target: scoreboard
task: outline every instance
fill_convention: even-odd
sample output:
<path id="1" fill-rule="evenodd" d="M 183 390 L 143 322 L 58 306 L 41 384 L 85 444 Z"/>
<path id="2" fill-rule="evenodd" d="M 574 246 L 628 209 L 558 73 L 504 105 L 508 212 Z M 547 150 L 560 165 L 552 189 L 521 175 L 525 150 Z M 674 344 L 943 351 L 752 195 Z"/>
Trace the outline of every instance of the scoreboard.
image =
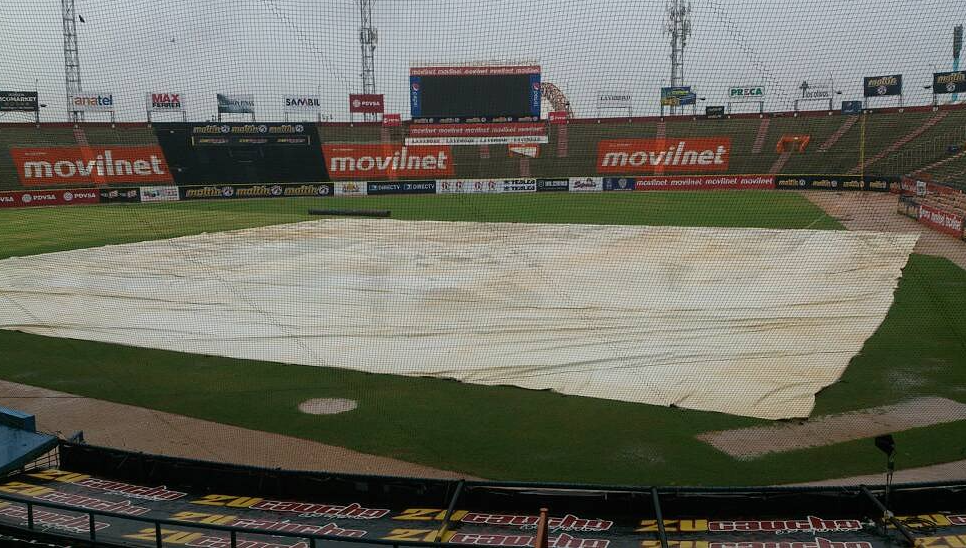
<path id="1" fill-rule="evenodd" d="M 410 69 L 410 89 L 411 115 L 414 121 L 434 123 L 459 123 L 529 121 L 539 121 L 541 103 L 540 66 L 454 66 L 450 67 L 414 67 Z"/>

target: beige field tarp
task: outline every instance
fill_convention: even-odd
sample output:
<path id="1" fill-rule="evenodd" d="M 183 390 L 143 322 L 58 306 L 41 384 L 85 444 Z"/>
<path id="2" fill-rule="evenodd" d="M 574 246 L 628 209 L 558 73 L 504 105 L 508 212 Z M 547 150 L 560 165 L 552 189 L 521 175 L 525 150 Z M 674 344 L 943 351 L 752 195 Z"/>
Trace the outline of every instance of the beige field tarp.
<path id="1" fill-rule="evenodd" d="M 430 222 L 380 220 L 327 220 L 0 260 L 0 327 L 32 333 L 196 353 L 393 374 L 450 378 L 470 383 L 550 389 L 566 394 L 714 411 L 773 419 L 808 416 L 817 391 L 835 382 L 887 314 L 902 270 L 917 238 L 913 235 L 831 231 Z"/>

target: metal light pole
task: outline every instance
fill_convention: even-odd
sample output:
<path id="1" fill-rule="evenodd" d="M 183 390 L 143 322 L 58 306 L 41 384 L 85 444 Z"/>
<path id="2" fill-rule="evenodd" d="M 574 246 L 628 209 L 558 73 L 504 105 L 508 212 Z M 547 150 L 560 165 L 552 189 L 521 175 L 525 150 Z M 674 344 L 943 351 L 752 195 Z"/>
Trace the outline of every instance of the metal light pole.
<path id="1" fill-rule="evenodd" d="M 76 24 L 76 14 L 74 0 L 61 0 L 62 8 L 63 39 L 65 66 L 65 76 L 66 92 L 68 96 L 68 119 L 72 122 L 83 121 L 83 113 L 72 111 L 69 101 L 71 95 L 82 91 Z"/>

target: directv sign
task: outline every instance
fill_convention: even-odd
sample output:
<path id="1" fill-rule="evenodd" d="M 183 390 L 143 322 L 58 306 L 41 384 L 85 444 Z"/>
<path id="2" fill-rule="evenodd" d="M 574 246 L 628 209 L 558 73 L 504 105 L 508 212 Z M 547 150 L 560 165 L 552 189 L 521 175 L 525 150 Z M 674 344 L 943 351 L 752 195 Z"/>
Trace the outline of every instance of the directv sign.
<path id="1" fill-rule="evenodd" d="M 948 72 L 934 73 L 933 90 L 934 94 L 940 94 L 959 93 L 966 92 L 966 71 L 956 71 L 954 72 Z"/>
<path id="2" fill-rule="evenodd" d="M 34 91 L 0 91 L 0 112 L 9 112 L 13 111 L 28 112 L 37 112 L 39 108 L 38 97 L 38 93 Z"/>
<path id="3" fill-rule="evenodd" d="M 679 106 L 694 105 L 696 102 L 696 94 L 692 92 L 690 86 L 675 86 L 671 87 L 661 87 L 661 106 Z"/>
<path id="4" fill-rule="evenodd" d="M 765 88 L 762 86 L 752 86 L 748 87 L 733 87 L 729 88 L 729 101 L 763 101 L 765 96 Z"/>
<path id="5" fill-rule="evenodd" d="M 902 75 L 889 75 L 887 76 L 865 77 L 863 86 L 865 97 L 880 97 L 902 95 Z"/>

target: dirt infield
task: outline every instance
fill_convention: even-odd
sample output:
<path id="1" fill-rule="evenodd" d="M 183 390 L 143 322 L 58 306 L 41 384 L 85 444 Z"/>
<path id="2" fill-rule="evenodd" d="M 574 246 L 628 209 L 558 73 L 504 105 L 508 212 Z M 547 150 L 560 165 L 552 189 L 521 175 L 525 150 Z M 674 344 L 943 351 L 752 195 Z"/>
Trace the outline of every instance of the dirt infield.
<path id="1" fill-rule="evenodd" d="M 806 421 L 789 423 L 778 423 L 765 426 L 704 433 L 696 437 L 731 456 L 740 459 L 751 459 L 768 454 L 792 451 L 866 438 L 919 427 L 923 427 L 966 419 L 966 404 L 939 397 L 914 398 L 898 404 L 832 415 L 816 417 Z"/>
<path id="2" fill-rule="evenodd" d="M 68 436 L 82 430 L 88 443 L 128 450 L 178 457 L 266 467 L 353 473 L 450 479 L 468 477 L 460 474 L 291 437 L 216 423 L 158 411 L 83 397 L 0 380 L 0 404 L 36 415 L 39 430 Z"/>
<path id="3" fill-rule="evenodd" d="M 865 230 L 891 232 L 918 233 L 920 237 L 914 251 L 922 254 L 945 257 L 966 270 L 966 243 L 954 237 L 934 231 L 912 219 L 897 213 L 897 196 L 890 194 L 861 192 L 799 191 L 803 196 L 850 230 Z"/>

